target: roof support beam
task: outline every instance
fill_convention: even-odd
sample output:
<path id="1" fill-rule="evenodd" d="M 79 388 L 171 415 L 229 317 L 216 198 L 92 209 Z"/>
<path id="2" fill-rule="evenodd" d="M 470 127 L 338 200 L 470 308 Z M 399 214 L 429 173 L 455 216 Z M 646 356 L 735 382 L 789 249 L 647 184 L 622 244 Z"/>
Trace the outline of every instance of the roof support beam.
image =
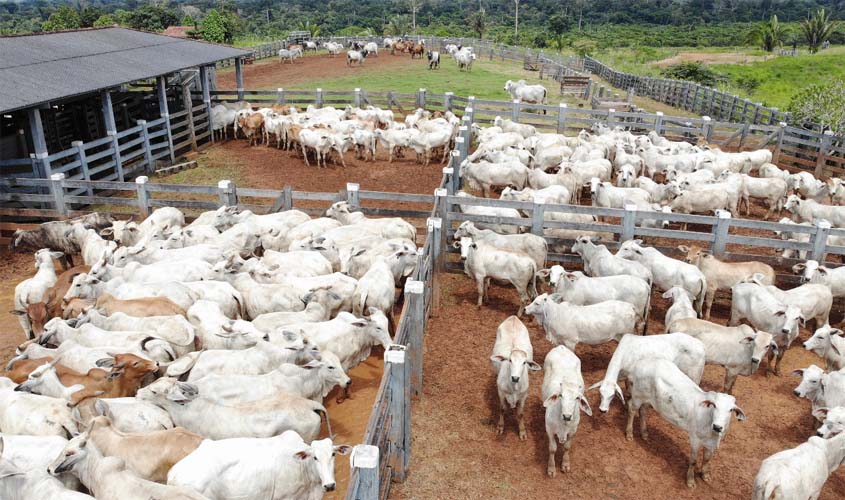
<path id="1" fill-rule="evenodd" d="M 164 120 L 167 132 L 167 136 L 169 148 L 169 154 L 171 163 L 175 163 L 175 158 L 172 134 L 172 129 L 170 120 L 168 104 L 166 92 L 167 82 L 167 75 L 162 76 L 158 76 L 156 88 L 157 90 L 160 115 Z"/>
<path id="2" fill-rule="evenodd" d="M 113 159 L 114 161 L 117 178 L 121 183 L 125 180 L 120 149 L 119 139 L 118 139 L 111 95 L 110 91 L 106 90 L 101 92 L 102 111 L 107 135 L 112 137 Z"/>
<path id="3" fill-rule="evenodd" d="M 235 60 L 235 66 L 236 86 L 238 94 L 238 100 L 243 102 L 244 98 L 244 94 L 243 65 L 243 58 L 238 56 Z"/>
<path id="4" fill-rule="evenodd" d="M 210 90 L 209 71 L 210 66 L 200 66 L 200 79 L 202 90 L 203 101 L 205 105 L 207 114 L 207 121 L 209 132 L 211 135 L 211 142 L 214 142 L 214 136 L 212 119 Z"/>
<path id="5" fill-rule="evenodd" d="M 30 133 L 33 142 L 34 152 L 32 156 L 36 160 L 33 165 L 33 173 L 39 178 L 48 178 L 51 174 L 50 163 L 47 157 L 49 155 L 39 108 L 33 107 L 29 107 L 27 111 Z"/>

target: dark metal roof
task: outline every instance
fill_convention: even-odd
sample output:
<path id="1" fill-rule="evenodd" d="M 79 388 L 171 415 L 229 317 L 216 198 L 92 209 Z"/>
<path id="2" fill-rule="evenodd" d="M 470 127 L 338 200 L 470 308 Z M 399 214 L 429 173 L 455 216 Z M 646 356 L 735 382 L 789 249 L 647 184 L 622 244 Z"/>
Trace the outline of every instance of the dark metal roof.
<path id="1" fill-rule="evenodd" d="M 93 92 L 131 82 L 167 74 L 195 66 L 210 64 L 233 57 L 246 56 L 249 52 L 226 46 L 165 36 L 118 27 L 61 32 L 23 36 L 0 37 L 0 113 L 30 107 L 51 101 Z"/>

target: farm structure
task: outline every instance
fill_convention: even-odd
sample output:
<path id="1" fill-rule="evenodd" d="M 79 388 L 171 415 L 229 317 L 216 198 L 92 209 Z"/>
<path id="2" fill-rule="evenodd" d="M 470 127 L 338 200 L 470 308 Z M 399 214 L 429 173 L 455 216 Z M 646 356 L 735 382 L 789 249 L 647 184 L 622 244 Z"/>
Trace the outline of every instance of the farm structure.
<path id="1" fill-rule="evenodd" d="M 208 135 L 207 103 L 191 101 L 187 94 L 191 88 L 208 91 L 214 79 L 214 66 L 218 61 L 235 57 L 239 61 L 250 52 L 223 46 L 121 28 L 104 28 L 0 38 L 1 68 L 0 86 L 8 90 L 0 95 L 0 175 L 44 178 L 56 173 L 87 179 L 125 180 L 135 172 L 153 169 L 157 160 L 173 161 L 175 157 L 205 141 Z M 144 93 L 130 91 L 130 85 L 141 80 L 153 91 Z"/>

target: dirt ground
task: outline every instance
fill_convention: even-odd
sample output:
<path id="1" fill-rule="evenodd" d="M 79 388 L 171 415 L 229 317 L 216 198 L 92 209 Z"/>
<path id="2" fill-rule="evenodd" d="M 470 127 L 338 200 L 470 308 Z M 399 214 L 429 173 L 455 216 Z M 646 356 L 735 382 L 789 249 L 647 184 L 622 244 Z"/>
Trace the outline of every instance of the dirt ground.
<path id="1" fill-rule="evenodd" d="M 652 64 L 659 67 L 666 67 L 685 62 L 701 62 L 705 64 L 742 64 L 766 60 L 774 56 L 756 56 L 740 53 L 724 52 L 712 53 L 690 52 L 682 52 L 670 58 L 665 58 Z"/>
<path id="2" fill-rule="evenodd" d="M 386 71 L 394 71 L 401 68 L 420 65 L 419 60 L 413 60 L 406 56 L 391 56 L 388 52 L 381 54 L 376 63 L 365 64 L 361 67 L 345 65 L 345 53 L 332 58 L 326 53 L 307 56 L 296 60 L 294 64 L 280 64 L 276 58 L 268 58 L 243 67 L 244 83 L 246 89 L 263 89 L 290 88 L 298 84 L 307 84 L 315 78 L 352 76 L 361 77 L 370 75 L 384 77 Z M 234 70 L 218 71 L 218 89 L 223 90 L 236 90 Z"/>
<path id="3" fill-rule="evenodd" d="M 572 498 L 595 499 L 750 499 L 753 481 L 762 459 L 803 442 L 818 428 L 810 414 L 810 402 L 795 397 L 791 392 L 801 379 L 788 373 L 820 361 L 816 356 L 803 350 L 798 340 L 783 358 L 783 375 L 739 377 L 733 392 L 748 418 L 745 422 L 734 421 L 712 462 L 710 484 L 698 481 L 696 490 L 686 489 L 685 474 L 689 445 L 687 436 L 650 411 L 649 416 L 650 442 L 644 442 L 636 429 L 633 443 L 624 438 L 625 412 L 615 399 L 608 414 L 598 412 L 599 397 L 595 391 L 588 393 L 594 417 L 583 415 L 571 449 L 572 472 L 546 477 L 547 445 L 541 396 L 542 372 L 532 374 L 525 414 L 529 440 L 519 442 L 514 414 L 507 415 L 505 435 L 497 438 L 494 427 L 498 400 L 489 358 L 499 323 L 518 310 L 518 297 L 513 289 L 493 285 L 488 302 L 480 310 L 475 307 L 476 295 L 474 283 L 461 274 L 446 274 L 443 280 L 443 309 L 431 322 L 425 340 L 423 396 L 414 406 L 412 417 L 413 438 L 410 471 L 406 483 L 394 485 L 393 498 L 408 499 L 458 498 L 463 499 Z M 615 347 L 614 342 L 598 346 L 579 345 L 577 349 L 587 387 L 601 379 Z M 524 320 L 531 333 L 535 361 L 541 363 L 552 346 L 545 338 L 542 327 L 526 316 Z M 830 477 L 820 498 L 831 500 L 845 497 L 845 471 L 839 470 Z M 662 333 L 663 319 L 668 302 L 655 293 L 648 333 Z M 720 367 L 706 366 L 701 386 L 706 390 L 720 390 L 725 371 Z M 729 295 L 719 295 L 713 309 L 713 320 L 725 324 L 729 313 Z M 810 334 L 803 330 L 802 340 Z"/>

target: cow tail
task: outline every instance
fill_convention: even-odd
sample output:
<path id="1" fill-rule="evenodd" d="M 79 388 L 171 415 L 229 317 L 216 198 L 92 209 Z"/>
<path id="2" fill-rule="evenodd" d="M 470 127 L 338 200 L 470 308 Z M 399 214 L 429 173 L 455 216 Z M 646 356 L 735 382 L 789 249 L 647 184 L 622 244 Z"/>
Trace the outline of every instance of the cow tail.
<path id="1" fill-rule="evenodd" d="M 239 316 L 239 319 L 246 319 L 247 317 L 245 303 L 243 298 L 238 291 L 233 295 L 233 299 L 235 300 L 237 308 L 237 312 Z"/>
<path id="2" fill-rule="evenodd" d="M 544 87 L 544 93 L 542 101 L 542 104 L 545 105 L 547 104 L 547 91 Z M 544 109 L 543 112 L 544 115 L 547 114 L 547 110 Z"/>
<path id="3" fill-rule="evenodd" d="M 650 310 L 652 297 L 652 290 L 650 286 L 645 307 L 643 313 L 643 327 L 642 334 L 645 335 L 647 334 L 648 323 L 650 314 Z"/>
<path id="4" fill-rule="evenodd" d="M 539 271 L 536 263 L 532 261 L 532 268 L 531 285 L 532 289 L 531 290 L 533 293 L 532 300 L 538 296 L 537 287 L 537 275 Z"/>
<path id="5" fill-rule="evenodd" d="M 362 316 L 363 312 L 366 308 L 366 302 L 368 295 L 366 290 L 362 290 L 361 294 L 357 297 L 357 301 L 353 305 L 353 313 L 357 316 Z"/>
<path id="6" fill-rule="evenodd" d="M 324 416 L 328 433 L 330 439 L 335 439 L 331 429 L 330 421 L 328 413 L 325 407 L 321 404 L 315 402 L 316 407 L 314 411 L 319 416 Z"/>
<path id="7" fill-rule="evenodd" d="M 701 288 L 696 298 L 696 310 L 700 318 L 703 313 L 703 306 L 705 301 L 707 290 L 707 285 L 706 278 L 702 276 L 700 283 Z"/>

